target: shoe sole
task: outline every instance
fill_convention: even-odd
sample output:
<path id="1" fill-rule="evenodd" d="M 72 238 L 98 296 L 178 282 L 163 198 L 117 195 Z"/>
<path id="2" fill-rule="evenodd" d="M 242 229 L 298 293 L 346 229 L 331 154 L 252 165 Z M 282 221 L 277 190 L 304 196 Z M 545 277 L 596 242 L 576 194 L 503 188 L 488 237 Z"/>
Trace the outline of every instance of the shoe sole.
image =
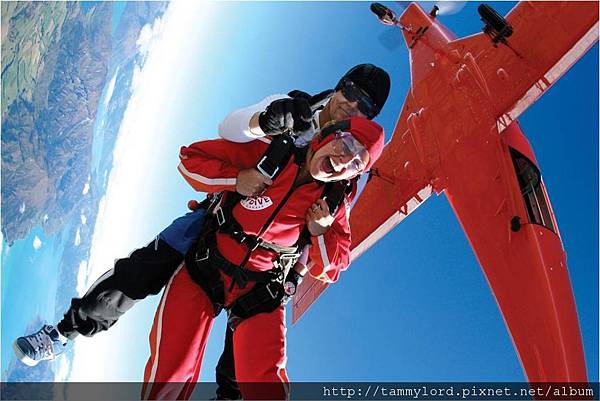
<path id="1" fill-rule="evenodd" d="M 26 365 L 32 367 L 37 365 L 40 361 L 37 361 L 33 359 L 28 356 L 22 351 L 18 345 L 16 339 L 13 343 L 13 348 L 16 355 L 19 360 Z"/>

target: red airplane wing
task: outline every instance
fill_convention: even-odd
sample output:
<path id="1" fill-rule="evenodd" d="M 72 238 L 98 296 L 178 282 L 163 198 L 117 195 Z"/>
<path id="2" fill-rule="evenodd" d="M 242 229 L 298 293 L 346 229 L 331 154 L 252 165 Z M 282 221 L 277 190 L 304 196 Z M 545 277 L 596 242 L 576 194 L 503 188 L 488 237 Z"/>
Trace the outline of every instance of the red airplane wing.
<path id="1" fill-rule="evenodd" d="M 525 1 L 520 3 L 505 17 L 515 31 L 507 40 L 510 47 L 500 44 L 493 50 L 490 37 L 483 33 L 456 40 L 450 43 L 450 47 L 455 49 L 457 54 L 467 54 L 463 58 L 466 68 L 476 65 L 481 92 L 493 99 L 493 112 L 498 118 L 499 130 L 504 129 L 530 106 L 580 58 L 598 39 L 598 2 L 541 2 Z"/>
<path id="2" fill-rule="evenodd" d="M 413 211 L 426 199 L 432 194 L 432 188 L 429 184 L 431 173 L 425 169 L 419 158 L 418 149 L 429 144 L 415 143 L 416 136 L 407 128 L 413 124 L 413 133 L 417 129 L 414 125 L 417 120 L 404 112 L 400 117 L 399 122 L 392 139 L 385 147 L 383 154 L 372 169 L 373 174 L 363 192 L 352 209 L 350 220 L 352 232 L 351 260 L 355 259 L 363 253 Z M 307 277 L 300 286 L 294 299 L 293 308 L 293 322 L 295 323 L 315 301 L 327 287 L 326 283 Z"/>

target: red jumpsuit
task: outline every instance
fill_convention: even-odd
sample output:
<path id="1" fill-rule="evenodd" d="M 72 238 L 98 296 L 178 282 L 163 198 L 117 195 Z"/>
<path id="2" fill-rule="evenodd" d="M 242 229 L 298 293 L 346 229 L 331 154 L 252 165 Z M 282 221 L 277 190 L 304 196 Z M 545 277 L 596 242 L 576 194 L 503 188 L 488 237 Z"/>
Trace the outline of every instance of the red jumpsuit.
<path id="1" fill-rule="evenodd" d="M 201 288 L 191 279 L 185 266 L 181 266 L 168 283 L 156 313 L 150 336 L 151 355 L 145 369 L 142 395 L 143 399 L 189 399 L 199 375 L 207 339 L 214 319 L 212 303 Z M 274 312 L 259 314 L 242 322 L 234 332 L 234 349 L 236 373 L 244 399 L 283 399 L 288 397 L 288 381 L 285 369 L 286 362 L 285 339 L 285 309 L 281 307 Z M 283 246 L 294 246 L 305 224 L 306 211 L 322 195 L 323 185 L 314 181 L 294 187 L 299 168 L 292 158 L 273 183 L 260 197 L 243 200 L 233 208 L 233 214 L 247 233 L 261 236 L 264 240 Z M 199 142 L 181 149 L 179 171 L 195 190 L 206 192 L 235 191 L 236 178 L 240 170 L 255 167 L 260 157 L 268 147 L 269 140 L 262 138 L 245 144 L 232 143 L 221 139 Z M 311 237 L 309 272 L 314 276 L 325 281 L 334 282 L 349 263 L 350 233 L 346 210 L 343 206 L 337 210 L 333 224 L 323 236 Z M 222 255 L 232 263 L 242 263 L 249 249 L 225 234 L 217 233 L 217 246 Z M 273 268 L 272 261 L 277 255 L 268 250 L 259 248 L 252 252 L 245 267 L 250 270 L 265 271 Z M 235 285 L 230 291 L 231 278 L 222 273 L 225 291 L 225 303 L 228 305 L 251 288 L 251 284 L 242 289 Z M 270 383 L 266 385 L 251 385 L 251 383 Z"/>

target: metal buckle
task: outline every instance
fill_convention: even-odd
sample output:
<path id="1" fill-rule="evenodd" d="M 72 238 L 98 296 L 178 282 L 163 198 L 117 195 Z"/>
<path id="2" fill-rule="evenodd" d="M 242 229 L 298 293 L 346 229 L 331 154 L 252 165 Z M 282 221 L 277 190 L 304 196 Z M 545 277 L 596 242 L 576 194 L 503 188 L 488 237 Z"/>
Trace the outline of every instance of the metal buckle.
<path id="1" fill-rule="evenodd" d="M 209 200 L 209 204 L 208 209 L 213 208 L 217 207 L 216 206 L 220 201 L 222 197 L 222 192 L 218 192 L 213 194 L 208 194 L 207 197 Z"/>
<path id="2" fill-rule="evenodd" d="M 219 226 L 222 226 L 225 222 L 225 218 L 224 213 L 222 207 L 221 208 L 220 206 L 215 209 L 215 213 Z"/>
<path id="3" fill-rule="evenodd" d="M 250 247 L 249 245 L 249 249 L 250 248 L 252 252 L 256 250 L 261 244 L 263 242 L 258 238 L 254 240 L 254 244 Z M 249 238 L 253 238 L 251 237 L 246 237 Z M 247 241 L 251 242 L 250 240 Z M 250 243 L 249 244 L 250 246 Z"/>
<path id="4" fill-rule="evenodd" d="M 263 162 L 265 162 L 267 158 L 267 156 L 264 156 L 257 165 L 256 168 L 260 173 L 267 177 L 271 179 L 275 176 L 278 171 L 279 171 L 280 167 L 276 167 L 272 173 L 268 173 L 262 166 Z"/>
<path id="5" fill-rule="evenodd" d="M 276 293 L 274 294 L 270 287 L 272 283 L 273 284 L 275 283 L 271 282 L 269 283 L 267 283 L 266 288 L 272 298 L 272 299 L 276 299 L 277 297 Z"/>
<path id="6" fill-rule="evenodd" d="M 243 319 L 234 314 L 229 310 L 228 309 L 228 314 L 227 323 L 231 331 L 236 331 L 235 330 L 239 324 L 240 323 L 241 323 Z"/>
<path id="7" fill-rule="evenodd" d="M 196 253 L 196 257 L 195 261 L 198 262 L 200 262 L 208 259 L 209 258 L 210 250 L 208 247 L 206 248 L 205 249 L 205 255 L 201 257 L 199 257 L 199 252 L 202 250 L 198 250 Z"/>
<path id="8" fill-rule="evenodd" d="M 233 231 L 231 234 L 232 238 L 236 239 L 240 244 L 244 244 L 247 245 L 250 250 L 251 251 L 255 251 L 260 245 L 261 244 L 261 240 L 254 236 L 245 234 L 243 231 Z"/>
<path id="9" fill-rule="evenodd" d="M 300 253 L 285 253 L 278 256 L 283 260 L 289 259 L 287 260 L 292 260 L 300 257 Z"/>
<path id="10" fill-rule="evenodd" d="M 299 253 L 296 253 L 292 254 L 281 254 L 278 259 L 282 269 L 286 271 L 293 268 L 298 259 L 299 259 L 300 255 Z"/>

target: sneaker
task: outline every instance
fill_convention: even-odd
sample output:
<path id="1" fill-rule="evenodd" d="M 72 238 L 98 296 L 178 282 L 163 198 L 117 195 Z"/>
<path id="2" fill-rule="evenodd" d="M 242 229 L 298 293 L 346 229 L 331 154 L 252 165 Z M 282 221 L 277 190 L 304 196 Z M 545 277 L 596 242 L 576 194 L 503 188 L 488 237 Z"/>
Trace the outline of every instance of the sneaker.
<path id="1" fill-rule="evenodd" d="M 36 366 L 40 361 L 47 360 L 52 360 L 66 349 L 67 342 L 65 337 L 63 337 L 55 327 L 51 325 L 44 325 L 39 331 L 30 335 L 19 337 L 12 345 L 18 359 L 28 366 Z"/>

